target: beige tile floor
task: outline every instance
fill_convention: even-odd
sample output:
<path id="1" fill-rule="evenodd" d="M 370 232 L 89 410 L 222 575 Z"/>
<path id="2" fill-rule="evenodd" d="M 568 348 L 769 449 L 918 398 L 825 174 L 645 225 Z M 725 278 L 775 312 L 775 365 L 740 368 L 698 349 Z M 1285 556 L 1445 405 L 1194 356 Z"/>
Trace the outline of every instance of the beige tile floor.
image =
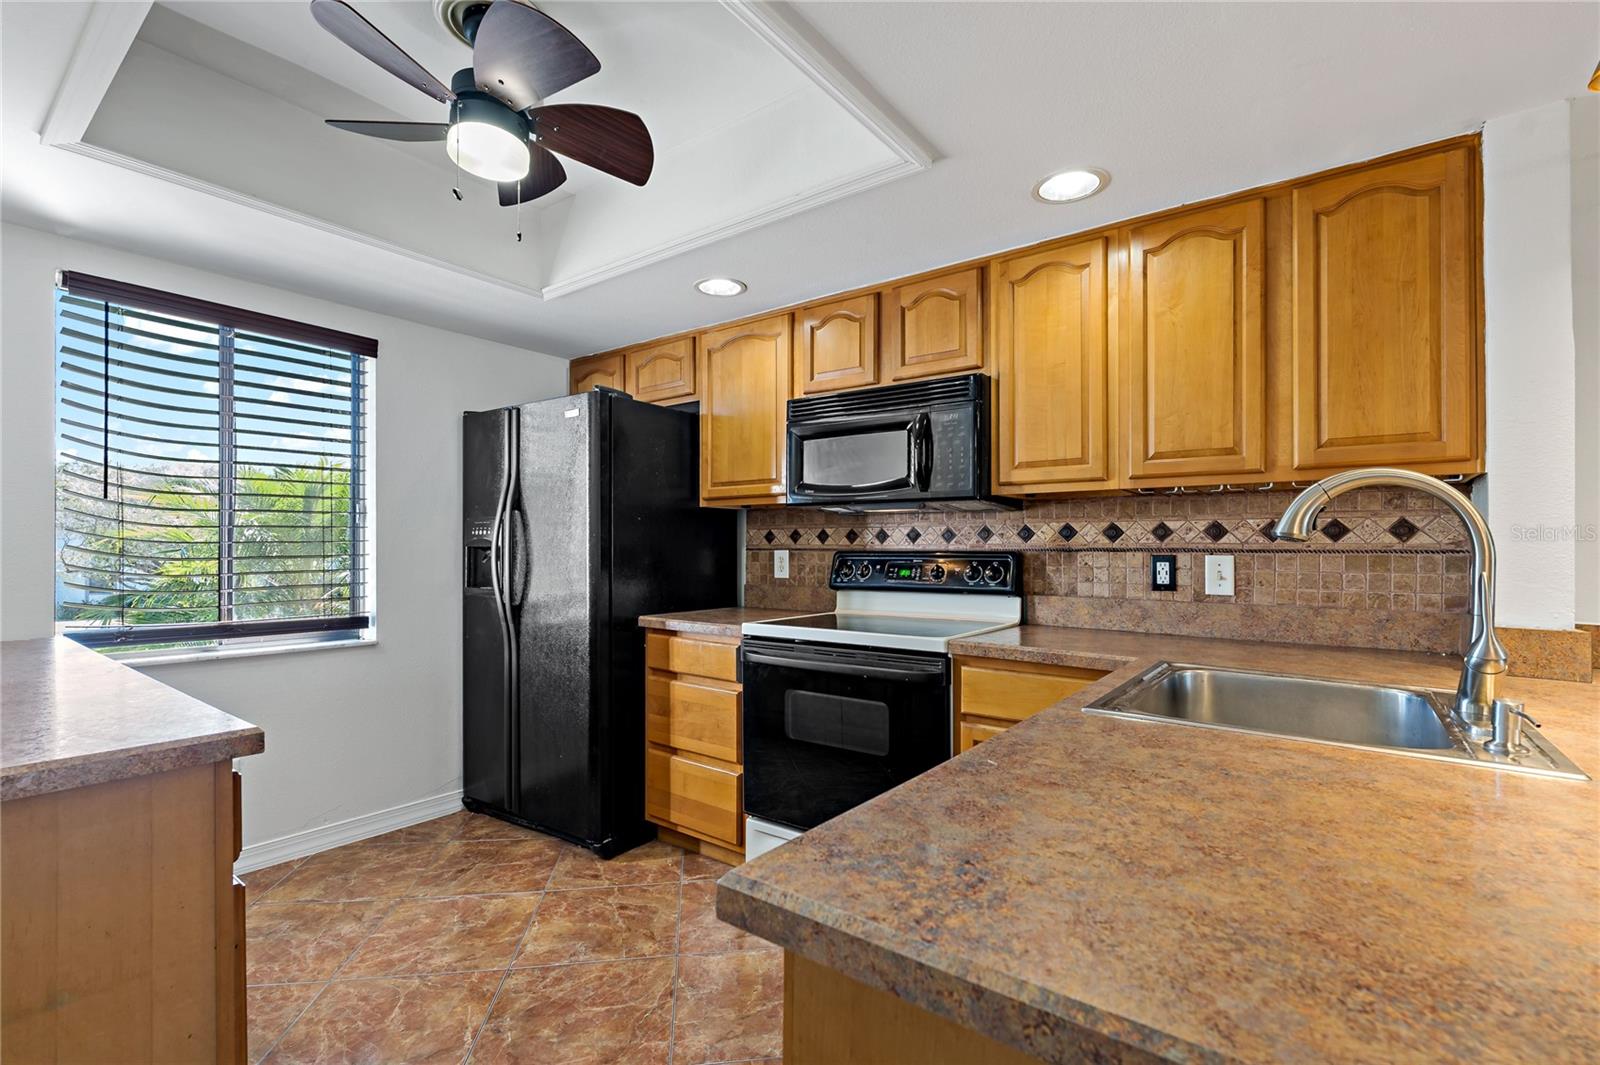
<path id="1" fill-rule="evenodd" d="M 581 848 L 465 811 L 396 832 L 241 876 L 247 891 L 249 1054 L 251 1063 L 528 1063 L 532 1065 L 692 1065 L 776 1060 L 781 1053 L 782 953 L 715 918 L 714 881 L 728 866 L 657 842 L 604 862 Z"/>

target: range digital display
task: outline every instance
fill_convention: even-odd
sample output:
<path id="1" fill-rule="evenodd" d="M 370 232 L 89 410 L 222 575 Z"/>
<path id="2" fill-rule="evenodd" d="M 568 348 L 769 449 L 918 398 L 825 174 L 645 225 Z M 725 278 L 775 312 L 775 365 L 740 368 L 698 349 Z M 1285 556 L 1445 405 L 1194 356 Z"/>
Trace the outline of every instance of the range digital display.
<path id="1" fill-rule="evenodd" d="M 916 580 L 919 575 L 918 571 L 920 567 L 902 564 L 888 566 L 888 575 L 890 579 L 905 580 Z"/>

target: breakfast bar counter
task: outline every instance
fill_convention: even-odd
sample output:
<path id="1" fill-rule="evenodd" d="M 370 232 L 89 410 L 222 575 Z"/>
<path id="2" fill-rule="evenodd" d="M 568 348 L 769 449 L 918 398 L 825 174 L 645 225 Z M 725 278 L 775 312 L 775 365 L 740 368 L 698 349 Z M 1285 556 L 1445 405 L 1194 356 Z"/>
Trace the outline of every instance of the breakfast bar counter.
<path id="1" fill-rule="evenodd" d="M 1106 676 L 968 752 L 729 873 L 719 882 L 718 916 L 787 950 L 786 1063 L 881 1060 L 862 1042 L 846 1047 L 852 1001 L 878 1002 L 902 1053 L 916 1045 L 919 1017 L 934 1060 L 969 1061 L 1593 1061 L 1600 1027 L 1600 785 L 1267 736 L 1087 714 L 1081 708 L 1162 661 L 1451 690 L 1460 662 L 1438 656 L 1026 626 L 952 643 L 951 653 L 1109 670 Z M 1544 735 L 1591 775 L 1600 769 L 1600 685 L 1510 678 L 1504 691 L 1544 724 Z"/>

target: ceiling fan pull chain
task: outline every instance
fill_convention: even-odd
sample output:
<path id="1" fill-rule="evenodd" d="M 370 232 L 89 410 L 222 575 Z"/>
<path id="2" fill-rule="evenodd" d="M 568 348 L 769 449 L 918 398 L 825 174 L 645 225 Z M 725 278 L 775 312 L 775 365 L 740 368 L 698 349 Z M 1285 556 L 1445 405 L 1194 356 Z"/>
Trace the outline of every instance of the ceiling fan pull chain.
<path id="1" fill-rule="evenodd" d="M 520 222 L 520 211 L 523 198 L 522 194 L 523 188 L 523 178 L 518 178 L 517 187 L 517 200 L 515 211 L 516 241 L 521 244 L 523 237 L 522 228 Z"/>

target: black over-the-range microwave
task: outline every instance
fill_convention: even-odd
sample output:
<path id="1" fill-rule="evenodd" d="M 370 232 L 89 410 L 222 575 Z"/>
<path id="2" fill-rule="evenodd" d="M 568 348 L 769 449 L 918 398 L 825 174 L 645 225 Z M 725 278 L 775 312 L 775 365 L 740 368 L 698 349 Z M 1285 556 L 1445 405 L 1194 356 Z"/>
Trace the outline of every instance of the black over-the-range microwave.
<path id="1" fill-rule="evenodd" d="M 985 374 L 959 376 L 789 400 L 787 416 L 787 499 L 788 503 L 854 511 L 906 509 L 971 510 L 1018 506 L 1016 501 L 990 495 L 989 470 L 992 383 Z"/>

